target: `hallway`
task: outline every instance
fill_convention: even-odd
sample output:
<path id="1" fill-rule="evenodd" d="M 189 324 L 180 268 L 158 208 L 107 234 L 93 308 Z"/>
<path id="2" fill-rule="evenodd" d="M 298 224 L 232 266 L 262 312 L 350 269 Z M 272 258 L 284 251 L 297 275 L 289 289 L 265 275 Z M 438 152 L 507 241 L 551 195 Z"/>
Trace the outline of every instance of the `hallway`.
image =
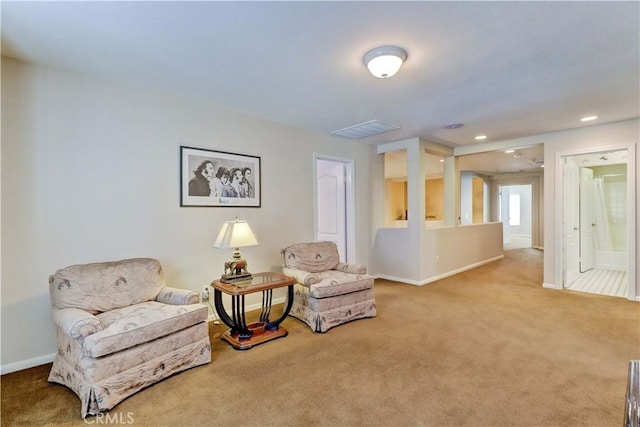
<path id="1" fill-rule="evenodd" d="M 532 248 L 532 240 L 530 236 L 526 237 L 527 236 L 511 236 L 509 243 L 504 243 L 503 248 L 504 251 L 512 250 L 517 249 Z"/>

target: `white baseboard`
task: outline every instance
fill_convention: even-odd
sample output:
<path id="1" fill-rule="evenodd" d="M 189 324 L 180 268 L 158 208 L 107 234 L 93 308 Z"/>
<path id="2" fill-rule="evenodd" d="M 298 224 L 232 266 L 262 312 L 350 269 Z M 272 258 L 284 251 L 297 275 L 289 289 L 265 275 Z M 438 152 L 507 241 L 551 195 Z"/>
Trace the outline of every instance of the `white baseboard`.
<path id="1" fill-rule="evenodd" d="M 441 274 L 425 279 L 417 281 L 415 280 L 403 278 L 387 275 L 378 275 L 378 277 L 383 279 L 405 283 L 420 286 L 445 278 L 468 270 L 493 262 L 504 258 L 504 255 L 500 255 L 495 257 L 472 264 Z"/>
<path id="2" fill-rule="evenodd" d="M 56 352 L 50 354 L 26 360 L 7 364 L 0 366 L 0 375 L 2 375 L 34 367 L 53 362 Z"/>
<path id="3" fill-rule="evenodd" d="M 419 286 L 423 284 L 419 281 L 393 276 L 381 274 L 380 274 L 373 277 L 392 281 L 415 285 Z"/>

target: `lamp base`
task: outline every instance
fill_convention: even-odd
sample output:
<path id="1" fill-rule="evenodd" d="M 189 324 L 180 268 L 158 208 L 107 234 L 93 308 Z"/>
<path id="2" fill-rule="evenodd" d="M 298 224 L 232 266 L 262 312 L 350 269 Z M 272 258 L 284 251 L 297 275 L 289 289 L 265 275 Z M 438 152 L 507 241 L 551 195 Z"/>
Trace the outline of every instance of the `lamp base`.
<path id="1" fill-rule="evenodd" d="M 252 278 L 251 274 L 247 269 L 247 261 L 240 257 L 239 249 L 234 250 L 233 258 L 225 262 L 225 273 L 221 277 L 220 281 L 224 283 L 234 283 L 234 282 L 247 280 Z"/>
<path id="2" fill-rule="evenodd" d="M 236 282 L 250 280 L 252 277 L 251 273 L 242 273 L 240 274 L 223 274 L 221 277 L 220 281 L 224 283 L 228 283 L 232 284 Z"/>

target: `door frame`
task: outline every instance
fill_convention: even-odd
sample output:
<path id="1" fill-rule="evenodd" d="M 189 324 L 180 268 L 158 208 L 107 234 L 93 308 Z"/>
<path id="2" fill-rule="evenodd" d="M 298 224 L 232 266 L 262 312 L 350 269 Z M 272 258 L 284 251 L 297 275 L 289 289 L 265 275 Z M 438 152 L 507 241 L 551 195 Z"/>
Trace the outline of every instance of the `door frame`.
<path id="1" fill-rule="evenodd" d="M 317 164 L 317 160 L 324 160 L 342 163 L 345 167 L 345 185 L 346 201 L 345 205 L 346 215 L 346 259 L 342 261 L 347 263 L 356 261 L 355 244 L 355 199 L 354 180 L 355 172 L 353 159 L 317 153 L 313 153 L 313 199 L 314 227 L 313 234 L 315 242 L 317 240 L 318 224 L 318 211 Z"/>
<path id="2" fill-rule="evenodd" d="M 637 243 L 636 216 L 636 205 L 639 200 L 636 195 L 637 188 L 636 151 L 634 144 L 612 144 L 584 149 L 574 149 L 555 153 L 555 177 L 558 182 L 555 200 L 555 219 L 554 223 L 555 231 L 555 242 L 553 242 L 555 251 L 555 283 L 560 284 L 559 289 L 564 289 L 564 237 L 562 232 L 564 208 L 562 203 L 564 196 L 564 178 L 563 173 L 564 157 L 611 151 L 627 150 L 627 233 L 632 237 L 628 239 L 628 272 L 629 282 L 627 299 L 640 302 L 640 290 L 633 286 L 637 278 L 636 247 Z"/>

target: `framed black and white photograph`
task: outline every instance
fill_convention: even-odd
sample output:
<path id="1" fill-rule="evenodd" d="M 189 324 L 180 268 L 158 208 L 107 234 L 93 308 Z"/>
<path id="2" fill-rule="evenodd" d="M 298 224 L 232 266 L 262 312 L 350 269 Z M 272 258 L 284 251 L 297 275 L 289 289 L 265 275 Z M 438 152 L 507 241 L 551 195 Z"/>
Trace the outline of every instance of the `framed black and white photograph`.
<path id="1" fill-rule="evenodd" d="M 180 146 L 181 177 L 180 190 L 180 205 L 186 207 L 194 206 L 215 207 L 221 206 L 242 207 L 261 207 L 261 182 L 260 157 L 226 152 Z"/>

